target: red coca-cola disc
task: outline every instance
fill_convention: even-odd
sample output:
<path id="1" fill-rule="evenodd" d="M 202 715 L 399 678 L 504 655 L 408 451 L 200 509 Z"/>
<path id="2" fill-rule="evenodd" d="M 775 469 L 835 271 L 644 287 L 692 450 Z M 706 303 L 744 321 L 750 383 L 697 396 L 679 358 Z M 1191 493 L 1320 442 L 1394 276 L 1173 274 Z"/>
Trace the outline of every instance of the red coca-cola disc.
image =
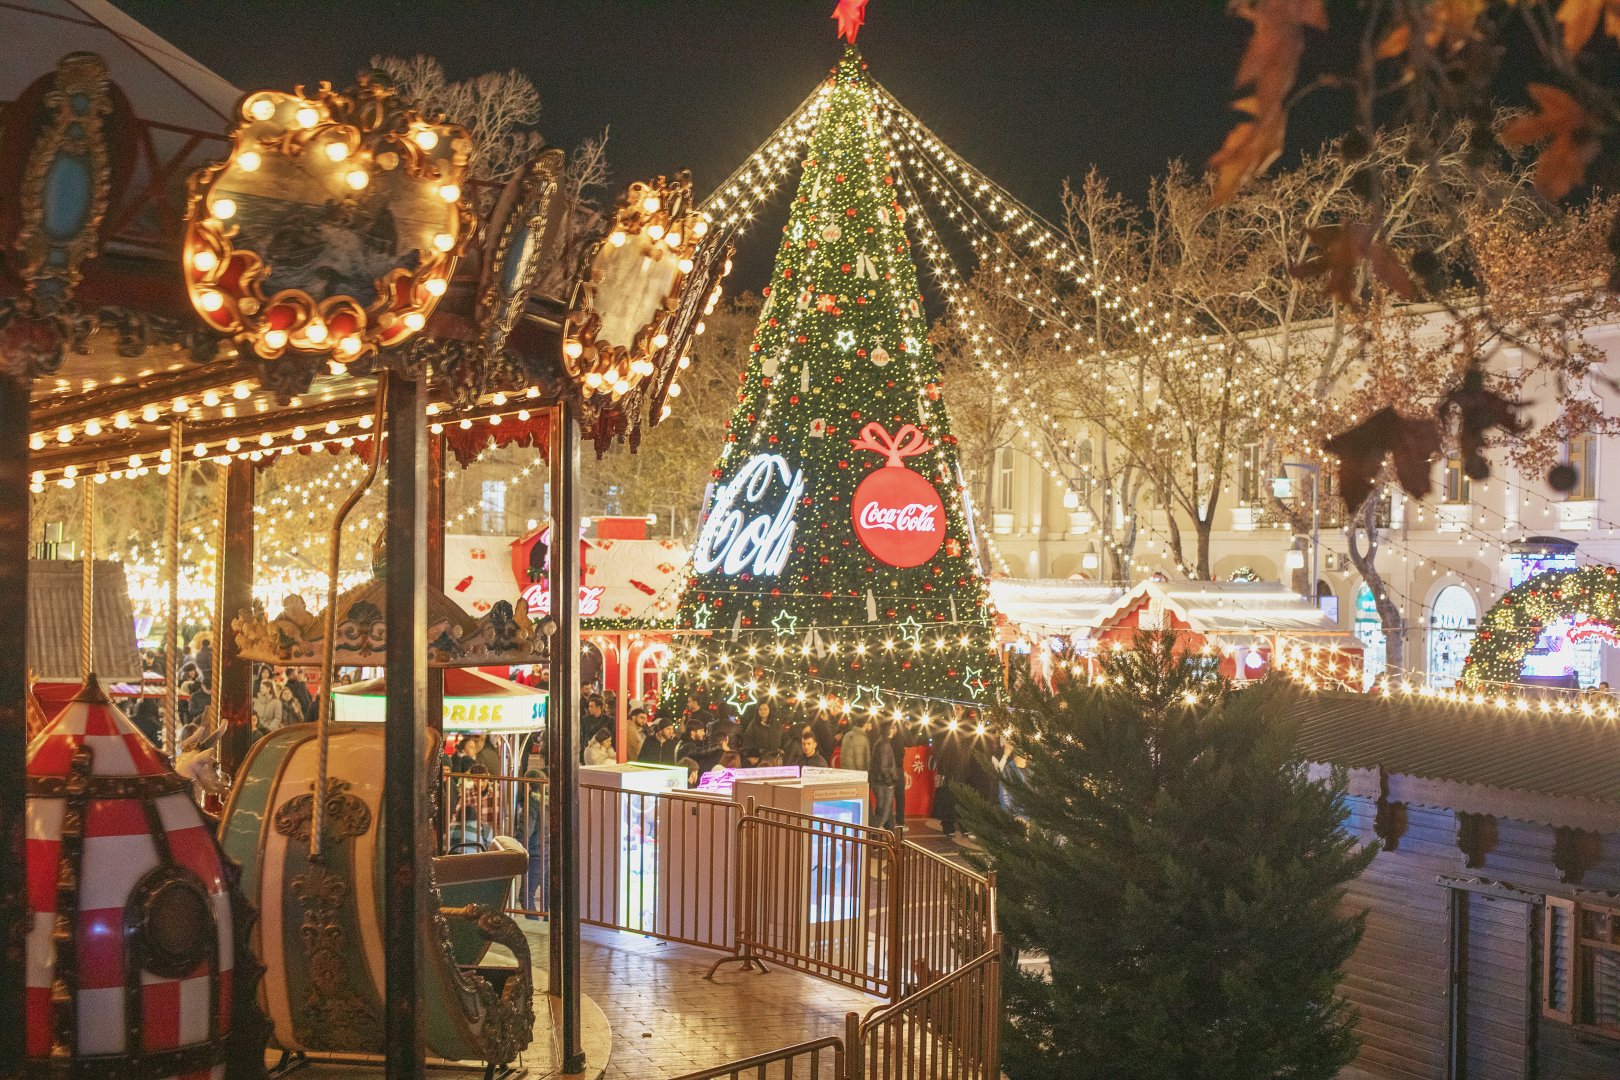
<path id="1" fill-rule="evenodd" d="M 897 464 L 876 469 L 858 485 L 851 503 L 852 523 L 858 539 L 872 556 L 891 567 L 908 568 L 924 564 L 938 551 L 945 538 L 945 510 L 939 494 L 922 476 Z"/>

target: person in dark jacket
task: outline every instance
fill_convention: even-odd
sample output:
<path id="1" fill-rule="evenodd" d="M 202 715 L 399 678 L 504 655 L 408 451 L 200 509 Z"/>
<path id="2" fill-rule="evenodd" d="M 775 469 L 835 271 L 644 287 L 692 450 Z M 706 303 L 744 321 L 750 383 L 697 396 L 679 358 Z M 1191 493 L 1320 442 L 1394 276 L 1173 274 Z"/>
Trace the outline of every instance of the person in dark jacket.
<path id="1" fill-rule="evenodd" d="M 895 783 L 900 774 L 894 751 L 890 729 L 893 723 L 885 722 L 878 730 L 872 741 L 871 756 L 868 771 L 869 785 L 874 798 L 874 808 L 870 824 L 877 828 L 893 828 L 895 823 L 894 810 Z"/>
<path id="2" fill-rule="evenodd" d="M 316 702 L 301 674 L 290 668 L 287 674 L 286 685 L 291 691 L 294 699 L 302 715 L 301 722 L 316 723 L 318 710 Z"/>
<path id="3" fill-rule="evenodd" d="M 722 752 L 719 746 L 713 743 L 708 737 L 705 717 L 700 713 L 691 713 L 684 716 L 685 734 L 681 740 L 677 751 L 679 756 L 689 758 L 698 763 L 700 773 L 708 770 L 717 762 Z"/>
<path id="4" fill-rule="evenodd" d="M 742 750 L 745 764 L 752 766 L 780 754 L 785 746 L 787 734 L 783 724 L 772 717 L 772 706 L 767 702 L 761 702 L 756 708 L 755 717 L 745 727 L 742 734 Z"/>
<path id="5" fill-rule="evenodd" d="M 650 764 L 675 764 L 679 758 L 679 743 L 676 737 L 674 720 L 669 718 L 662 718 L 653 722 L 657 725 L 641 747 L 636 760 L 641 763 Z"/>
<path id="6" fill-rule="evenodd" d="M 820 753 L 817 737 L 812 727 L 806 726 L 801 728 L 797 747 L 793 748 L 786 758 L 784 764 L 790 766 L 822 768 L 827 767 L 827 759 Z"/>
<path id="7" fill-rule="evenodd" d="M 903 825 L 905 821 L 906 775 L 905 776 L 907 739 L 903 720 L 891 720 L 885 724 L 886 739 L 892 747 L 895 763 L 895 774 L 892 782 L 894 791 L 894 824 Z"/>
<path id="8" fill-rule="evenodd" d="M 972 752 L 957 729 L 957 722 L 953 720 L 933 737 L 933 766 L 938 779 L 934 797 L 934 816 L 939 821 L 942 833 L 947 837 L 953 837 L 958 830 L 958 787 L 966 781 L 967 757 Z"/>

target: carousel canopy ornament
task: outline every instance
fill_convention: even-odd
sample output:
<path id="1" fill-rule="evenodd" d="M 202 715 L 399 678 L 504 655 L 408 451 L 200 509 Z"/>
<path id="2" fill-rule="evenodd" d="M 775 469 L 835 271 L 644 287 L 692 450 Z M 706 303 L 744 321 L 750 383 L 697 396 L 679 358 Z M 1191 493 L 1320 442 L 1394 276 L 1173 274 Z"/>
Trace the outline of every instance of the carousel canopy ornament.
<path id="1" fill-rule="evenodd" d="M 259 91 L 244 98 L 230 156 L 193 174 L 183 257 L 185 282 L 193 305 L 209 328 L 237 339 L 263 360 L 276 361 L 290 350 L 343 367 L 377 351 L 404 343 L 426 325 L 474 228 L 476 217 L 461 188 L 473 145 L 464 128 L 425 117 L 381 82 L 363 77 L 355 89 L 339 94 L 324 82 L 314 94 Z"/>
<path id="2" fill-rule="evenodd" d="M 587 423 L 600 447 L 613 437 L 628 433 L 637 442 L 641 423 L 654 426 L 664 414 L 663 400 L 677 372 L 690 364 L 687 350 L 692 338 L 705 330 L 699 312 L 711 313 L 720 295 L 720 281 L 730 270 L 730 244 L 704 244 L 710 225 L 693 203 L 691 175 L 683 170 L 674 179 L 632 183 L 618 206 L 608 232 L 592 249 L 572 302 L 562 346 L 564 367 L 585 405 Z"/>
<path id="3" fill-rule="evenodd" d="M 442 668 L 535 664 L 547 661 L 546 639 L 537 621 L 530 618 L 525 601 L 495 603 L 482 617 L 474 618 L 438 589 L 427 588 L 427 629 L 429 666 Z M 231 621 L 243 659 L 283 666 L 321 666 L 324 613 L 312 614 L 301 596 L 289 596 L 283 600 L 283 610 L 272 619 L 262 610 L 242 611 Z M 384 578 L 377 577 L 338 596 L 334 654 L 335 667 L 377 667 L 384 662 L 387 638 Z"/>
<path id="4" fill-rule="evenodd" d="M 64 343 L 84 333 L 73 297 L 85 263 L 98 254 L 104 242 L 103 225 L 109 209 L 127 182 L 134 157 L 135 127 L 128 100 L 110 79 L 104 60 L 90 53 L 72 53 L 62 59 L 54 72 L 32 82 L 6 110 L 0 134 L 0 191 L 16 192 L 16 200 L 0 204 L 0 238 L 8 277 L 21 285 L 21 296 L 0 302 L 0 364 L 20 363 L 29 375 L 52 374 L 62 365 Z"/>

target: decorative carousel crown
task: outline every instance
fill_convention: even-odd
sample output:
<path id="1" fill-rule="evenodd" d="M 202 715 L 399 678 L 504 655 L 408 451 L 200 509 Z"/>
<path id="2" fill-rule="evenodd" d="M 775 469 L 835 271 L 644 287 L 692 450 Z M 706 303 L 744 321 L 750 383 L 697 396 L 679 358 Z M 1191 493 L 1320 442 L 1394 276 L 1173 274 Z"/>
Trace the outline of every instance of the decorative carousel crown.
<path id="1" fill-rule="evenodd" d="M 542 663 L 548 659 L 547 642 L 536 621 L 529 618 L 526 602 L 497 601 L 483 617 L 474 618 L 438 589 L 427 588 L 427 627 L 429 667 L 467 667 Z M 271 620 L 258 604 L 252 611 L 242 610 L 231 622 L 242 658 L 280 666 L 320 666 L 325 615 L 311 614 L 301 596 L 285 597 L 282 611 Z M 384 579 L 376 578 L 339 596 L 336 606 L 334 665 L 341 667 L 377 667 L 384 663 L 387 633 Z"/>

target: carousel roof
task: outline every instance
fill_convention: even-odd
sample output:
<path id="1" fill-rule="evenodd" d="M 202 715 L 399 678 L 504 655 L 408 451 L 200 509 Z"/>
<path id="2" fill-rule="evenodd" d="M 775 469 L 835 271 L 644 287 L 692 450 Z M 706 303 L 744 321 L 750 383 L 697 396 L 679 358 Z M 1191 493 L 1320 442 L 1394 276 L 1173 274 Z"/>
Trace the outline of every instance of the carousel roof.
<path id="1" fill-rule="evenodd" d="M 442 726 L 445 731 L 497 733 L 529 732 L 543 725 L 548 693 L 474 668 L 448 668 L 443 673 L 444 706 Z M 370 699 L 367 704 L 377 705 L 386 692 L 386 676 L 335 688 L 333 694 L 338 706 L 335 716 L 338 721 L 355 720 L 363 722 L 383 719 L 379 708 L 367 710 L 354 708 L 356 698 Z"/>
<path id="2" fill-rule="evenodd" d="M 83 563 L 77 560 L 30 560 L 28 578 L 28 665 L 33 677 L 49 681 L 73 681 L 81 680 L 80 637 Z M 140 681 L 142 673 L 135 635 L 135 622 L 122 563 L 97 560 L 94 570 L 93 657 L 96 674 L 106 682 Z"/>
<path id="3" fill-rule="evenodd" d="M 14 101 L 27 85 L 64 55 L 74 52 L 92 52 L 105 59 L 110 75 L 128 97 L 137 119 L 219 137 L 234 123 L 236 105 L 242 95 L 236 87 L 105 0 L 11 0 L 0 7 L 0 40 L 4 41 L 5 64 L 0 64 L 0 100 Z"/>

